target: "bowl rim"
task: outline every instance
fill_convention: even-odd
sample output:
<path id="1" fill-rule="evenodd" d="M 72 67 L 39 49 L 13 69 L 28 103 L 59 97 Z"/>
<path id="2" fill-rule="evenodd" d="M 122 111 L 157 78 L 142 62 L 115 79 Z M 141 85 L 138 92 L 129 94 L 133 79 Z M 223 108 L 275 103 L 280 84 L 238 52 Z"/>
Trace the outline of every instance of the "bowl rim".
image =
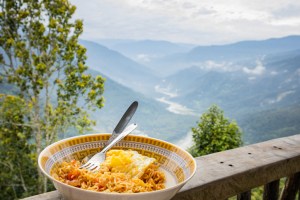
<path id="1" fill-rule="evenodd" d="M 70 137 L 62 139 L 51 144 L 44 148 L 41 152 L 38 157 L 38 164 L 39 168 L 42 172 L 45 175 L 51 180 L 57 183 L 67 187 L 71 189 L 76 189 L 74 190 L 82 191 L 95 194 L 112 195 L 117 195 L 124 196 L 124 195 L 128 196 L 133 195 L 137 196 L 138 195 L 158 193 L 166 191 L 170 191 L 176 189 L 176 188 L 180 188 L 194 176 L 196 172 L 197 168 L 197 164 L 195 158 L 188 152 L 182 148 L 176 145 L 166 141 L 159 139 L 147 136 L 135 135 L 128 135 L 130 136 L 143 138 L 147 138 L 153 140 L 154 140 L 165 143 L 179 149 L 187 154 L 191 159 L 193 161 L 194 169 L 189 177 L 183 181 L 173 186 L 159 190 L 149 192 L 131 193 L 120 193 L 114 192 L 110 193 L 106 192 L 101 192 L 83 189 L 72 186 L 57 180 L 45 171 L 41 165 L 42 156 L 47 150 L 56 145 L 64 142 L 70 140 L 74 139 L 88 136 L 105 135 L 112 135 L 109 133 L 93 133 L 91 134 L 87 134 L 75 136 Z"/>

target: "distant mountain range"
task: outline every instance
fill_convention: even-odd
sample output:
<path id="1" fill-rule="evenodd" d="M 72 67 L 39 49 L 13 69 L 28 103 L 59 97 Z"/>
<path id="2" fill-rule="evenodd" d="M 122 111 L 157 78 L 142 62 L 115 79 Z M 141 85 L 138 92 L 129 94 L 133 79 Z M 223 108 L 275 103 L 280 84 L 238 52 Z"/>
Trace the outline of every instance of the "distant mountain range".
<path id="1" fill-rule="evenodd" d="M 271 107 L 281 105 L 287 105 L 297 103 L 300 99 L 298 95 L 300 72 L 300 50 L 288 52 L 282 54 L 278 53 L 261 59 L 240 63 L 231 62 L 217 63 L 215 67 L 205 66 L 194 66 L 182 70 L 166 78 L 162 81 L 161 86 L 177 92 L 178 97 L 176 97 L 177 101 L 195 108 L 197 103 L 199 109 L 203 108 L 199 102 L 205 103 L 202 101 L 207 99 L 209 104 L 212 100 L 217 103 L 228 105 L 236 105 L 240 106 L 241 102 L 246 105 L 242 107 L 251 107 L 251 109 L 261 109 L 264 107 Z M 199 99 L 198 103 L 194 102 Z M 234 106 L 232 109 L 237 110 Z"/>
<path id="2" fill-rule="evenodd" d="M 172 55 L 179 53 L 184 53 L 190 50 L 197 45 L 192 44 L 174 43 L 167 41 L 144 40 L 140 41 L 132 40 L 100 40 L 99 43 L 104 45 L 113 50 L 117 51 L 121 53 L 127 57 L 140 63 L 147 65 L 153 61 L 167 56 Z"/>
<path id="3" fill-rule="evenodd" d="M 253 56 L 259 56 L 274 53 L 279 53 L 299 49 L 300 45 L 300 36 L 288 36 L 283 38 L 275 38 L 259 41 L 243 41 L 231 44 L 223 45 L 202 46 L 198 46 L 191 50 L 185 57 L 186 59 L 194 61 L 213 60 L 238 60 L 246 58 L 253 58 Z"/>
<path id="4" fill-rule="evenodd" d="M 282 135 L 299 133 L 300 130 L 295 129 L 297 123 L 300 124 L 300 113 L 288 113 L 300 105 L 300 92 L 299 88 L 300 82 L 300 36 L 290 36 L 282 38 L 271 39 L 260 41 L 244 41 L 232 44 L 213 46 L 199 46 L 175 44 L 164 41 L 128 41 L 119 43 L 110 41 L 110 49 L 100 44 L 85 41 L 81 42 L 88 50 L 88 64 L 93 68 L 109 78 L 106 84 L 107 108 L 111 109 L 108 116 L 112 117 L 115 112 L 111 101 L 116 105 L 120 102 L 124 103 L 138 98 L 143 102 L 140 109 L 145 109 L 144 114 L 136 118 L 137 122 L 142 118 L 149 121 L 143 132 L 152 136 L 156 136 L 174 142 L 180 138 L 184 138 L 192 126 L 194 126 L 202 113 L 207 110 L 209 106 L 215 103 L 221 107 L 229 118 L 236 120 L 243 130 L 245 143 L 250 143 L 268 139 Z M 277 130 L 271 129 L 273 123 L 278 124 L 278 116 L 282 117 L 282 128 Z M 147 62 L 134 58 L 140 54 L 150 58 Z M 166 127 L 169 127 L 168 133 L 172 132 L 172 137 L 164 135 Z M 259 124 L 252 117 L 262 116 Z M 151 118 L 145 113 L 147 109 L 155 118 Z M 163 121 L 163 125 L 159 125 L 154 120 Z M 151 56 L 157 51 L 159 56 Z M 103 113 L 108 112 L 104 107 Z M 110 89 L 111 85 L 114 85 L 114 89 Z M 275 121 L 272 117 L 277 116 Z M 169 50 L 174 47 L 174 51 Z M 107 123 L 103 119 L 103 124 Z M 118 109 L 123 108 L 119 105 Z M 262 136 L 264 131 L 266 135 Z"/>

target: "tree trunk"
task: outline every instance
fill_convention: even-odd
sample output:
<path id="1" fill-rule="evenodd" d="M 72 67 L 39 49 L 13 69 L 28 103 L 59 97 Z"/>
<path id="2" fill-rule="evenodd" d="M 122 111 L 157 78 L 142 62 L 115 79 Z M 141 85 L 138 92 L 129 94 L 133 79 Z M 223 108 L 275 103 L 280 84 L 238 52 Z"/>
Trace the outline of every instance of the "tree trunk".
<path id="1" fill-rule="evenodd" d="M 35 98 L 33 104 L 34 102 L 33 119 L 33 125 L 34 123 L 33 130 L 35 138 L 36 146 L 36 159 L 38 159 L 38 157 L 42 150 L 42 133 L 40 121 L 40 112 L 39 97 L 40 96 L 36 95 L 33 97 Z M 38 179 L 37 183 L 38 193 L 42 193 L 47 191 L 45 189 L 44 186 L 44 179 L 47 177 L 44 177 L 38 165 L 37 164 Z"/>

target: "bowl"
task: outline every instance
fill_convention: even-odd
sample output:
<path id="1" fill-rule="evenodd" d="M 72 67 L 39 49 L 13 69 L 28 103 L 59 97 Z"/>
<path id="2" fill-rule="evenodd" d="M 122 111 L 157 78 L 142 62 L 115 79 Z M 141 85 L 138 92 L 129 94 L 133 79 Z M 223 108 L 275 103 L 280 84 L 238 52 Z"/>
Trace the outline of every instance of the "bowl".
<path id="1" fill-rule="evenodd" d="M 96 200 L 108 199 L 113 200 L 117 199 L 128 200 L 154 200 L 164 200 L 171 199 L 194 174 L 196 170 L 196 163 L 193 157 L 188 152 L 173 144 L 157 139 L 148 137 L 132 135 L 127 136 L 113 147 L 113 149 L 129 149 L 134 150 L 146 156 L 155 158 L 160 165 L 160 169 L 166 174 L 166 188 L 164 189 L 151 192 L 131 193 L 111 193 L 91 191 L 71 186 L 61 182 L 52 177 L 50 174 L 51 169 L 64 160 L 69 161 L 73 159 L 80 160 L 86 156 L 98 152 L 103 147 L 104 147 L 111 134 L 91 134 L 89 135 L 82 135 L 61 140 L 46 147 L 40 154 L 38 160 L 38 164 L 41 171 L 50 179 L 51 179 L 56 189 L 61 193 L 65 200 L 83 200 L 81 199 Z"/>

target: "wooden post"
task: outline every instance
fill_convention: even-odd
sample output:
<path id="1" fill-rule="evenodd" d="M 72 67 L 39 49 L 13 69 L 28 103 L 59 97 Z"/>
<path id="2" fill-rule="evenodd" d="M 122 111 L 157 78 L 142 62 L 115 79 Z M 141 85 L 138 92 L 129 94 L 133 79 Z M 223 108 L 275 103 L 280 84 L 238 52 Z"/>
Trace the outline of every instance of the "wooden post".
<path id="1" fill-rule="evenodd" d="M 282 194 L 281 199 L 282 200 L 294 200 L 296 198 L 296 194 L 299 189 L 300 181 L 300 172 L 298 172 L 290 177 L 286 180 L 285 187 Z"/>
<path id="2" fill-rule="evenodd" d="M 274 181 L 273 181 L 265 185 L 264 187 L 263 200 L 278 200 L 279 194 L 279 186 L 280 180 L 276 180 Z"/>
<path id="3" fill-rule="evenodd" d="M 237 200 L 251 200 L 251 190 L 246 192 L 245 192 L 237 195 Z"/>

